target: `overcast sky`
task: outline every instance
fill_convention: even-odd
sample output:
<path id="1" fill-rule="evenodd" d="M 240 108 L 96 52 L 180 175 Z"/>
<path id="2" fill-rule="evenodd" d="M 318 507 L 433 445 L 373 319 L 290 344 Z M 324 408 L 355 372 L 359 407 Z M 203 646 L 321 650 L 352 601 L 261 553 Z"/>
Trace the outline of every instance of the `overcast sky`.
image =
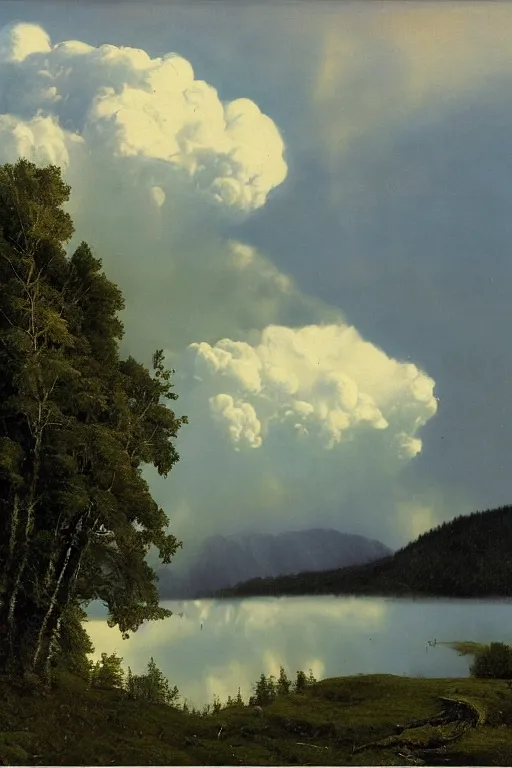
<path id="1" fill-rule="evenodd" d="M 0 163 L 25 155 L 39 163 L 58 163 L 73 190 L 69 208 L 77 229 L 74 245 L 85 238 L 100 256 L 109 277 L 119 284 L 126 298 L 124 351 L 149 365 L 153 349 L 164 347 L 168 365 L 176 369 L 177 412 L 190 416 L 177 444 L 182 459 L 165 482 L 149 471 L 150 487 L 171 518 L 171 528 L 191 550 L 202 536 L 248 529 L 271 531 L 326 526 L 373 537 L 397 547 L 444 519 L 510 502 L 512 344 L 511 340 L 512 4 L 291 3 L 48 3 L 0 2 Z"/>

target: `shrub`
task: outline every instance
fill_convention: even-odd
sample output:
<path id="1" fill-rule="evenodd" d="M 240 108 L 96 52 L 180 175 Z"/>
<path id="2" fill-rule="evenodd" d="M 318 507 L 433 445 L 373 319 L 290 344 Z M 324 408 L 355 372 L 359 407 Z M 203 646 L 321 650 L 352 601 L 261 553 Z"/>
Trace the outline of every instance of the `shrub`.
<path id="1" fill-rule="evenodd" d="M 277 681 L 277 691 L 278 695 L 289 695 L 291 687 L 291 682 L 287 676 L 284 668 L 281 665 L 280 669 L 280 673 L 279 677 Z"/>
<path id="2" fill-rule="evenodd" d="M 317 679 L 315 678 L 311 669 L 310 668 L 309 673 L 307 679 L 307 686 L 310 687 L 315 684 L 317 683 Z"/>
<path id="3" fill-rule="evenodd" d="M 294 687 L 294 692 L 298 693 L 302 692 L 306 688 L 308 684 L 307 679 L 305 674 L 303 670 L 298 670 Z"/>
<path id="4" fill-rule="evenodd" d="M 249 700 L 249 706 L 266 706 L 276 699 L 277 696 L 285 696 L 291 693 L 300 693 L 317 682 L 311 670 L 310 669 L 307 677 L 304 671 L 298 669 L 296 679 L 293 683 L 289 678 L 281 665 L 279 678 L 276 680 L 272 674 L 268 677 L 261 673 L 260 679 L 253 686 L 253 695 Z M 240 690 L 237 699 L 237 703 L 241 702 Z"/>
<path id="5" fill-rule="evenodd" d="M 90 684 L 94 665 L 87 656 L 95 650 L 83 623 L 87 620 L 87 614 L 77 603 L 71 603 L 63 611 L 59 627 L 55 634 L 49 657 L 50 677 L 52 684 L 70 679 L 69 674 L 81 680 L 86 684 Z"/>
<path id="6" fill-rule="evenodd" d="M 274 676 L 270 675 L 268 678 L 262 673 L 259 680 L 253 687 L 254 695 L 250 698 L 249 705 L 254 707 L 255 705 L 264 706 L 269 704 L 277 697 L 277 690 Z"/>
<path id="7" fill-rule="evenodd" d="M 109 656 L 105 653 L 101 653 L 101 660 L 96 662 L 91 672 L 91 685 L 94 687 L 119 689 L 123 688 L 124 672 L 121 665 L 123 660 L 114 652 Z"/>
<path id="8" fill-rule="evenodd" d="M 175 686 L 171 689 L 169 681 L 157 666 L 152 656 L 148 664 L 146 675 L 133 675 L 129 667 L 126 685 L 126 690 L 130 698 L 145 701 L 156 704 L 163 704 L 171 706 L 175 705 L 179 696 L 179 689 Z"/>
<path id="9" fill-rule="evenodd" d="M 474 661 L 470 669 L 471 676 L 478 678 L 512 679 L 512 647 L 502 643 L 494 642 L 476 654 Z"/>

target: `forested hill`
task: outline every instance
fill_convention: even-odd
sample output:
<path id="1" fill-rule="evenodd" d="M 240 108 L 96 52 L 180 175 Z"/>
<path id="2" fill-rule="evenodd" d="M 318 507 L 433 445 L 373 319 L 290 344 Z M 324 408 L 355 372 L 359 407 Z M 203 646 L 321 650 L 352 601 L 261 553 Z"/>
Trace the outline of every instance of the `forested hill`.
<path id="1" fill-rule="evenodd" d="M 452 597 L 512 597 L 512 505 L 500 508 L 458 517 L 425 533 L 393 555 L 368 564 L 321 572 L 313 572 L 274 578 L 254 579 L 218 593 L 218 597 L 274 595 L 341 594 L 381 595 L 416 595 Z"/>
<path id="2" fill-rule="evenodd" d="M 311 529 L 299 531 L 286 531 L 278 534 L 248 533 L 212 536 L 207 538 L 187 568 L 180 574 L 173 569 L 174 564 L 164 566 L 158 570 L 160 599 L 194 599 L 257 577 L 275 577 L 279 575 L 339 568 L 375 561 L 391 554 L 393 550 L 378 541 L 329 529 Z"/>

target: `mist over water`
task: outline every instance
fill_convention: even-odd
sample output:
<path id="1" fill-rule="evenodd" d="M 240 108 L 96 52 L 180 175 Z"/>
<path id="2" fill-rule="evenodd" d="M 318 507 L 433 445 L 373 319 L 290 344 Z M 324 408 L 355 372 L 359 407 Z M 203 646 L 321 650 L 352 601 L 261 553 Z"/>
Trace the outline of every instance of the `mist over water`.
<path id="1" fill-rule="evenodd" d="M 511 601 L 405 600 L 401 599 L 335 597 L 269 598 L 226 601 L 204 600 L 161 603 L 178 614 L 166 620 L 144 625 L 127 641 L 123 641 L 118 630 L 108 628 L 102 604 L 91 604 L 87 629 L 95 647 L 94 660 L 104 652 L 117 652 L 123 659 L 123 667 L 137 674 L 144 672 L 150 655 L 173 685 L 177 684 L 182 697 L 197 706 L 212 702 L 214 693 L 222 699 L 236 695 L 239 685 L 244 700 L 249 700 L 252 685 L 261 673 L 278 675 L 281 664 L 292 677 L 298 669 L 312 670 L 317 679 L 346 675 L 379 673 L 431 677 L 466 677 L 472 657 L 461 657 L 453 650 L 438 643 L 459 640 L 512 642 Z M 428 641 L 438 642 L 435 647 L 429 646 Z"/>

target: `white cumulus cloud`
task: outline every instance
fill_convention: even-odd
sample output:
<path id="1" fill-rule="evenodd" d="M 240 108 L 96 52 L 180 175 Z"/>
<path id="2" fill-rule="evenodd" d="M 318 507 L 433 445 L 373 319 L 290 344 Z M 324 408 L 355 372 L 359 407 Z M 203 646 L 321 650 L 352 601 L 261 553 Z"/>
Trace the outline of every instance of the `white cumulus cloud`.
<path id="1" fill-rule="evenodd" d="M 35 53 L 47 53 L 51 51 L 50 39 L 48 35 L 42 28 L 35 24 L 25 23 L 20 23 L 13 26 L 9 26 L 5 27 L 0 30 L 0 61 L 5 62 L 23 62 L 29 56 Z"/>
<path id="2" fill-rule="evenodd" d="M 177 561 L 192 555 L 191 541 L 199 521 L 204 535 L 222 531 L 245 530 L 290 530 L 325 526 L 378 538 L 393 545 L 408 535 L 401 514 L 404 497 L 400 479 L 404 468 L 421 452 L 421 429 L 437 411 L 433 380 L 413 363 L 397 361 L 361 336 L 355 328 L 341 321 L 334 323 L 314 323 L 300 327 L 269 325 L 246 340 L 222 339 L 216 342 L 195 342 L 171 359 L 177 371 L 181 407 L 192 417 L 180 445 L 184 459 L 173 471 L 172 483 L 165 487 L 152 473 L 153 486 L 158 500 L 172 510 L 173 529 L 189 543 L 188 553 L 179 554 Z"/>
<path id="3" fill-rule="evenodd" d="M 235 400 L 230 395 L 224 394 L 219 394 L 209 399 L 212 417 L 223 425 L 227 427 L 228 433 L 237 450 L 239 444 L 246 444 L 252 447 L 259 447 L 262 441 L 260 435 L 260 423 L 257 418 L 255 410 L 250 403 Z"/>
<path id="4" fill-rule="evenodd" d="M 411 458 L 421 451 L 421 441 L 415 434 L 437 411 L 433 380 L 411 363 L 401 363 L 388 357 L 384 352 L 362 338 L 352 326 L 340 325 L 308 326 L 298 329 L 276 326 L 265 327 L 257 346 L 225 339 L 213 345 L 204 342 L 188 346 L 192 357 L 192 373 L 197 386 L 209 393 L 213 390 L 222 390 L 208 399 L 216 421 L 225 425 L 233 443 L 259 447 L 270 432 L 286 430 L 290 426 L 300 435 L 314 436 L 320 446 L 330 449 L 343 441 L 352 441 L 360 434 L 373 431 L 386 433 L 385 450 L 394 450 L 400 458 Z"/>
<path id="5" fill-rule="evenodd" d="M 252 101 L 246 97 L 224 102 L 213 86 L 195 77 L 192 65 L 174 52 L 152 59 L 145 51 L 134 48 L 103 45 L 97 48 L 77 41 L 68 41 L 53 46 L 45 31 L 36 25 L 22 23 L 3 28 L 0 32 L 0 96 L 3 112 L 25 120 L 33 118 L 38 110 L 51 112 L 56 122 L 56 131 L 78 132 L 86 141 L 88 148 L 120 158 L 137 158 L 165 164 L 169 174 L 177 171 L 213 200 L 224 206 L 249 211 L 263 206 L 270 191 L 281 184 L 287 176 L 283 139 L 273 121 Z M 27 141 L 19 141 L 20 153 L 28 151 Z"/>
<path id="6" fill-rule="evenodd" d="M 29 120 L 22 121 L 9 114 L 0 114 L 0 153 L 3 162 L 14 162 L 21 156 L 29 158 L 40 165 L 54 164 L 59 166 L 64 170 L 68 169 L 70 162 L 70 151 L 74 148 L 83 147 L 83 141 L 80 137 L 73 134 L 65 133 L 52 116 L 44 117 L 40 114 Z"/>
<path id="7" fill-rule="evenodd" d="M 38 25 L 19 24 L 0 29 L 0 164 L 24 156 L 40 164 L 57 163 L 73 190 L 68 208 L 77 228 L 73 246 L 85 238 L 102 258 L 108 277 L 119 285 L 126 299 L 124 354 L 132 354 L 146 363 L 152 350 L 163 347 L 176 374 L 177 410 L 190 416 L 190 424 L 180 432 L 178 448 L 182 457 L 168 482 L 147 471 L 152 492 L 169 514 L 171 530 L 185 539 L 185 552 L 203 536 L 246 528 L 276 530 L 324 525 L 386 539 L 396 529 L 396 487 L 402 467 L 421 450 L 420 428 L 435 414 L 434 382 L 414 365 L 393 360 L 347 325 L 340 311 L 302 293 L 292 280 L 252 246 L 226 237 L 224 214 L 231 211 L 249 212 L 266 204 L 268 194 L 286 178 L 283 141 L 275 124 L 248 98 L 224 102 L 213 86 L 196 78 L 191 64 L 174 53 L 153 59 L 143 50 L 107 45 L 95 47 L 74 39 L 54 44 Z"/>

